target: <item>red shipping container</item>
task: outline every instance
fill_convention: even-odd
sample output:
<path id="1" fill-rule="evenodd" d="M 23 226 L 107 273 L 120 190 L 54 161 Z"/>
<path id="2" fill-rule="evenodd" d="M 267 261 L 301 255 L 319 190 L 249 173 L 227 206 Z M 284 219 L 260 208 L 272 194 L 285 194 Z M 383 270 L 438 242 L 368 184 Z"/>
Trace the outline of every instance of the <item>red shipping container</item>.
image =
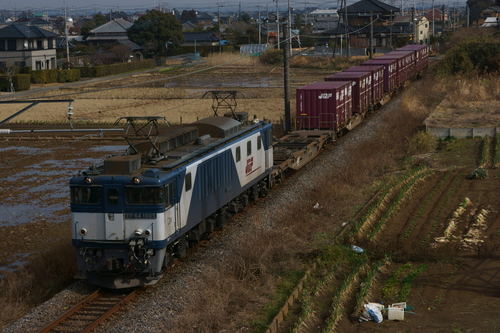
<path id="1" fill-rule="evenodd" d="M 398 51 L 401 50 L 415 50 L 416 52 L 416 68 L 417 72 L 420 71 L 428 66 L 429 46 L 427 45 L 408 45 L 398 49 Z"/>
<path id="2" fill-rule="evenodd" d="M 384 92 L 389 92 L 393 91 L 396 87 L 397 69 L 397 64 L 395 59 L 384 59 L 374 58 L 376 59 L 369 60 L 361 64 L 361 66 L 384 66 L 384 74 L 383 78 L 384 86 Z"/>
<path id="3" fill-rule="evenodd" d="M 378 65 L 372 66 L 354 66 L 343 71 L 346 72 L 370 72 L 371 74 L 372 98 L 373 102 L 376 102 L 382 98 L 384 94 L 384 66 Z"/>
<path id="4" fill-rule="evenodd" d="M 415 60 L 415 51 L 393 51 L 376 58 L 385 59 L 397 59 L 398 70 L 397 84 L 398 86 L 404 83 L 408 79 L 412 77 L 416 73 Z"/>
<path id="5" fill-rule="evenodd" d="M 404 59 L 406 68 L 407 76 L 407 80 L 415 75 L 417 71 L 416 67 L 417 61 L 417 54 L 416 50 L 408 49 L 406 50 L 398 49 L 388 53 L 388 55 L 395 54 L 403 54 L 407 55 Z"/>
<path id="6" fill-rule="evenodd" d="M 369 107 L 372 103 L 372 97 L 371 76 L 369 72 L 340 72 L 333 75 L 326 77 L 324 81 L 353 81 L 354 83 L 352 88 L 353 94 L 353 107 L 352 112 L 355 113 L 365 112 Z"/>
<path id="7" fill-rule="evenodd" d="M 296 127 L 298 130 L 313 129 L 329 129 L 337 131 L 344 127 L 346 122 L 352 115 L 352 81 L 332 81 L 328 82 L 315 82 L 297 89 L 296 92 Z"/>

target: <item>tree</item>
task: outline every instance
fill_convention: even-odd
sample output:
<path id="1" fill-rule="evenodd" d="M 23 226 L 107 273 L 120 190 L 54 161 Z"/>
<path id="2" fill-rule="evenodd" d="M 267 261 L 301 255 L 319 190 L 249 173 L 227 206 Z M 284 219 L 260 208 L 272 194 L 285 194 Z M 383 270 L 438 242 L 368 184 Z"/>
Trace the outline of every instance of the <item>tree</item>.
<path id="1" fill-rule="evenodd" d="M 105 17 L 105 16 L 99 13 L 95 14 L 94 13 L 92 20 L 85 23 L 83 25 L 81 28 L 81 33 L 84 39 L 85 39 L 90 35 L 90 31 L 108 22 L 107 21 Z"/>
<path id="2" fill-rule="evenodd" d="M 246 24 L 250 24 L 252 20 L 252 18 L 249 13 L 243 13 L 240 18 L 241 20 L 242 21 L 246 23 Z"/>
<path id="3" fill-rule="evenodd" d="M 88 21 L 83 24 L 81 28 L 81 34 L 84 39 L 87 39 L 90 34 L 90 31 L 96 28 L 97 27 L 94 21 Z"/>
<path id="4" fill-rule="evenodd" d="M 128 31 L 128 35 L 131 41 L 143 47 L 152 41 L 155 42 L 154 54 L 158 56 L 165 56 L 180 48 L 184 40 L 181 23 L 170 13 L 166 13 L 156 10 L 152 10 L 152 11 L 138 19 Z"/>
<path id="5" fill-rule="evenodd" d="M 487 8 L 494 5 L 495 2 L 492 0 L 468 0 L 467 3 L 468 8 L 469 6 L 470 12 L 470 17 L 471 21 L 475 21 L 481 18 L 481 11 L 482 11 Z M 499 0 L 494 0 L 497 1 Z"/>
<path id="6" fill-rule="evenodd" d="M 93 15 L 93 20 L 95 23 L 97 27 L 98 27 L 108 22 L 106 18 L 103 14 L 99 13 L 97 13 Z"/>

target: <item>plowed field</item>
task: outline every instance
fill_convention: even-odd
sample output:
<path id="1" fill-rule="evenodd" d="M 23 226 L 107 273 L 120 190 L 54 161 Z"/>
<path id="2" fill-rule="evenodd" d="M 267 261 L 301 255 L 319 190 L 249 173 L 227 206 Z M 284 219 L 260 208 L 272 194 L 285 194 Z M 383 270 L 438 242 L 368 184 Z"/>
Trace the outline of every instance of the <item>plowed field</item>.
<path id="1" fill-rule="evenodd" d="M 348 249 L 334 265 L 312 270 L 298 301 L 291 308 L 278 332 L 436 332 L 500 332 L 500 321 L 496 314 L 500 301 L 500 262 L 498 258 L 500 243 L 500 195 L 500 172 L 493 164 L 495 149 L 484 150 L 485 140 L 478 138 L 441 142 L 437 153 L 415 156 L 415 161 L 424 165 L 417 169 L 406 171 L 386 183 L 361 211 L 355 221 L 349 221 L 338 237 Z M 361 320 L 363 306 L 368 302 L 382 304 L 383 322 Z M 388 306 L 400 302 L 407 302 L 403 320 L 388 320 Z M 469 179 L 472 170 L 476 170 L 481 163 L 488 177 Z M 363 253 L 355 254 L 348 245 L 355 244 L 363 249 Z"/>

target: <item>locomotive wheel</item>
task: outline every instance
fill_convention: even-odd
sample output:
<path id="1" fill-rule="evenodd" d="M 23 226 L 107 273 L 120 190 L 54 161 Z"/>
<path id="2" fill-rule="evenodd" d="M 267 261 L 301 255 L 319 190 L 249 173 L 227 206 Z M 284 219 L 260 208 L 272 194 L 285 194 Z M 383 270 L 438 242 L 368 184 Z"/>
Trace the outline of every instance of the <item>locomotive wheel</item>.
<path id="1" fill-rule="evenodd" d="M 227 213 L 225 209 L 226 208 L 221 208 L 219 213 L 217 215 L 216 219 L 215 230 L 221 230 L 226 227 L 227 223 Z"/>
<path id="2" fill-rule="evenodd" d="M 186 255 L 188 250 L 189 246 L 188 242 L 185 237 L 182 237 L 176 245 L 175 248 L 175 252 L 174 250 L 175 257 L 180 258 Z"/>
<path id="3" fill-rule="evenodd" d="M 260 198 L 264 198 L 267 194 L 269 190 L 265 181 L 261 181 L 259 184 L 259 196 Z"/>
<path id="4" fill-rule="evenodd" d="M 166 251 L 164 259 L 164 264 L 162 265 L 166 268 L 174 266 L 174 257 L 171 251 Z"/>
<path id="5" fill-rule="evenodd" d="M 252 187 L 250 191 L 250 199 L 251 201 L 255 201 L 258 200 L 260 191 L 260 184 L 258 183 L 253 186 Z"/>

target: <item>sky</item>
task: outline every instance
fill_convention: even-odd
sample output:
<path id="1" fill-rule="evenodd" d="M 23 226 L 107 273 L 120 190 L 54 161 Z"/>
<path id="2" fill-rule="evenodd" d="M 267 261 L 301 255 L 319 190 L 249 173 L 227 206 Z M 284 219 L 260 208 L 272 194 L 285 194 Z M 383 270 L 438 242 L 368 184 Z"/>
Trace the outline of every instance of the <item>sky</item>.
<path id="1" fill-rule="evenodd" d="M 172 2 L 168 1 L 150 0 L 90 0 L 85 1 L 79 0 L 20 0 L 16 1 L 10 0 L 0 3 L 0 10 L 7 10 L 20 12 L 24 10 L 30 9 L 36 12 L 43 12 L 50 11 L 50 13 L 59 12 L 64 15 L 63 8 L 67 8 L 67 12 L 85 13 L 91 15 L 97 12 L 108 13 L 111 11 L 119 11 L 134 12 L 137 10 L 145 10 L 159 7 L 169 9 L 175 8 L 181 11 L 185 9 L 194 9 L 200 11 L 206 11 L 217 12 L 219 3 L 222 12 L 238 13 L 241 3 L 241 10 L 253 10 L 258 11 L 259 7 L 263 13 L 268 7 L 270 11 L 276 11 L 276 2 L 273 0 L 253 0 L 231 1 L 197 0 L 187 0 L 183 2 L 176 0 Z M 452 7 L 456 4 L 458 6 L 465 4 L 465 0 L 455 1 L 437 0 L 383 0 L 387 3 L 400 8 L 402 1 L 404 7 L 410 7 L 414 6 L 418 9 L 425 7 L 430 7 L 433 1 L 435 5 L 443 4 Z M 290 0 L 290 7 L 295 8 L 302 9 L 306 7 L 317 7 L 321 9 L 333 8 L 337 8 L 338 0 L 328 2 L 317 0 Z M 286 11 L 288 6 L 288 0 L 278 0 L 279 11 Z M 347 0 L 347 6 L 357 1 L 359 0 Z"/>

